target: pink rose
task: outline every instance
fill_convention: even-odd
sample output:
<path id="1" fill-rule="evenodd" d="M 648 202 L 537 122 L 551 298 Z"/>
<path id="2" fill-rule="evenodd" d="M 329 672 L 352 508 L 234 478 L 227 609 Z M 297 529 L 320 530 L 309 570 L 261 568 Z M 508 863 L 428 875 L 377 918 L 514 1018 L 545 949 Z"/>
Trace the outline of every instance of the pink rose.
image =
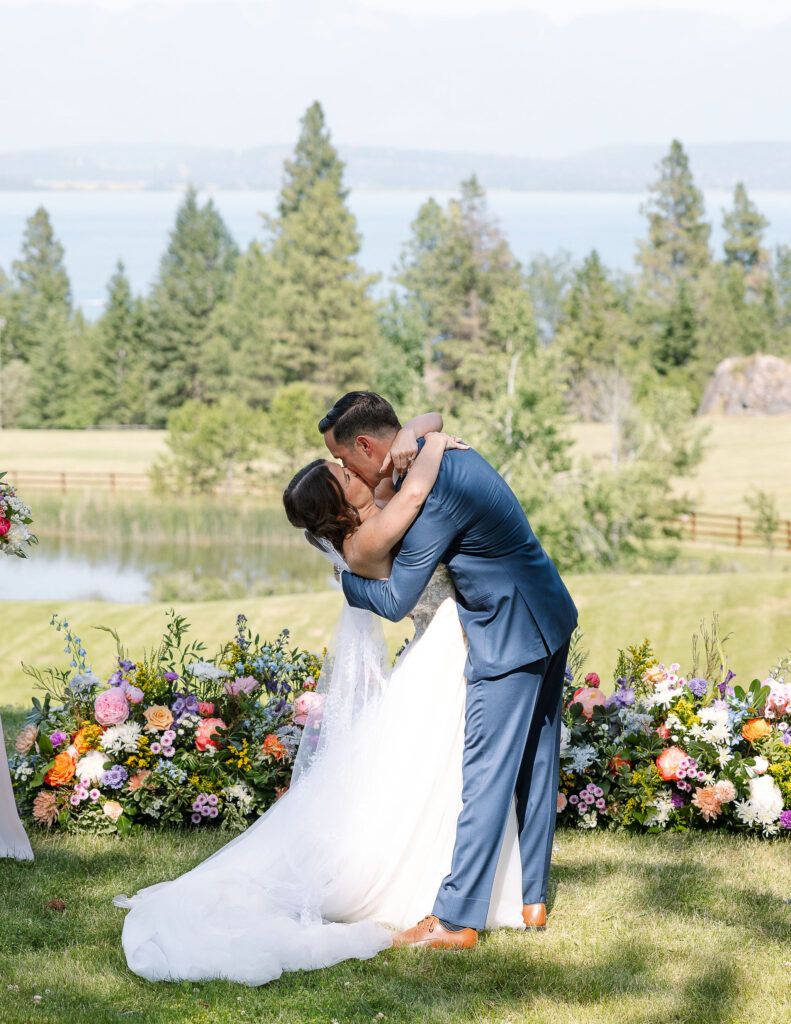
<path id="1" fill-rule="evenodd" d="M 215 712 L 215 705 L 211 702 L 199 702 L 198 708 L 200 716 L 206 717 L 213 716 Z"/>
<path id="2" fill-rule="evenodd" d="M 245 677 L 238 677 L 233 680 L 228 680 L 222 685 L 226 694 L 234 696 L 240 693 L 250 694 L 259 685 L 257 680 L 254 677 L 249 676 Z"/>
<path id="3" fill-rule="evenodd" d="M 4 517 L 0 517 L 0 537 L 5 536 L 9 531 L 11 527 L 11 524 L 10 520 Z"/>
<path id="4" fill-rule="evenodd" d="M 586 685 L 590 687 L 600 687 L 600 678 L 597 673 L 591 672 L 586 675 L 585 680 Z"/>
<path id="5" fill-rule="evenodd" d="M 771 719 L 776 717 L 778 718 L 791 713 L 791 684 L 787 683 L 778 683 L 771 679 L 768 679 L 765 684 L 770 686 L 770 692 L 767 698 L 763 716 Z"/>
<path id="6" fill-rule="evenodd" d="M 125 722 L 129 714 L 129 706 L 125 694 L 119 689 L 114 687 L 99 694 L 96 698 L 94 704 L 94 712 L 97 723 L 103 726 L 117 725 Z"/>
<path id="7" fill-rule="evenodd" d="M 143 690 L 138 687 L 128 683 L 123 687 L 126 697 L 130 704 L 138 704 L 142 702 L 144 698 Z"/>
<path id="8" fill-rule="evenodd" d="M 591 720 L 594 707 L 598 705 L 602 706 L 606 704 L 606 699 L 604 695 L 598 688 L 592 687 L 582 687 L 575 691 L 573 698 L 571 703 L 578 703 L 582 705 L 582 715 Z"/>
<path id="9" fill-rule="evenodd" d="M 557 813 L 561 813 L 566 808 L 568 801 L 566 796 L 563 792 L 558 792 L 557 797 Z"/>
<path id="10" fill-rule="evenodd" d="M 195 738 L 195 746 L 200 751 L 204 751 L 210 746 L 215 748 L 219 748 L 219 740 L 211 738 L 218 728 L 225 729 L 226 725 L 222 719 L 218 718 L 208 718 L 203 720 L 197 728 Z"/>
<path id="11" fill-rule="evenodd" d="M 305 726 L 310 713 L 320 713 L 324 702 L 324 695 L 312 692 L 304 692 L 294 702 L 294 711 L 293 718 L 294 724 Z"/>

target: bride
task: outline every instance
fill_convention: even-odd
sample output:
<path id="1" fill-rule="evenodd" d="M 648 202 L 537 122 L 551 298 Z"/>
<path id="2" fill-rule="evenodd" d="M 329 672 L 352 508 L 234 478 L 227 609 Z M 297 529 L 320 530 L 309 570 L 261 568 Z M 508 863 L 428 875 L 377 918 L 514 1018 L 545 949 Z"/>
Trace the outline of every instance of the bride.
<path id="1" fill-rule="evenodd" d="M 114 901 L 131 909 L 123 925 L 123 945 L 130 969 L 150 981 L 222 978 L 260 986 L 284 972 L 328 966 L 348 958 L 367 958 L 392 945 L 392 930 L 411 926 L 431 903 L 450 866 L 461 799 L 464 732 L 466 646 L 448 573 L 440 566 L 414 610 L 415 637 L 388 674 L 386 648 L 379 618 L 344 604 L 300 746 L 290 790 L 250 828 L 188 873 Z M 400 491 L 382 507 L 371 487 L 354 472 L 320 458 L 298 472 L 282 496 L 289 521 L 307 531 L 335 565 L 374 579 L 389 575 L 393 554 L 434 484 L 445 449 L 465 447 L 456 438 L 431 430 Z M 512 812 L 498 868 L 486 927 L 523 928 L 521 876 L 515 816 Z M 425 432 L 426 417 L 406 425 Z"/>

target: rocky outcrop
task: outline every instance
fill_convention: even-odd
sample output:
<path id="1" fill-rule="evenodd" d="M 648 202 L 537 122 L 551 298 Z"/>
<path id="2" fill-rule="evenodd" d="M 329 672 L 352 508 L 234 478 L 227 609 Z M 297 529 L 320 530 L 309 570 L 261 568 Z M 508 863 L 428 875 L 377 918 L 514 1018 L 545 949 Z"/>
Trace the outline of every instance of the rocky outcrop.
<path id="1" fill-rule="evenodd" d="M 699 414 L 746 415 L 773 415 L 791 412 L 791 362 L 775 356 L 758 354 L 751 356 L 729 357 L 719 364 L 705 392 L 699 408 Z"/>

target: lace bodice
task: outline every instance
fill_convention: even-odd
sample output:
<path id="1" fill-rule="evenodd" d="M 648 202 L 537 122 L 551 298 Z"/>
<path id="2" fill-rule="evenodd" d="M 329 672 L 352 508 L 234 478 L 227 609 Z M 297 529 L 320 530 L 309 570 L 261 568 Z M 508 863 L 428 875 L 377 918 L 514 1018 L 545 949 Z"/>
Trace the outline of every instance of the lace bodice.
<path id="1" fill-rule="evenodd" d="M 416 639 L 425 631 L 440 605 L 449 597 L 455 599 L 455 589 L 449 572 L 445 564 L 440 564 L 435 571 L 412 612 L 412 617 L 414 622 Z"/>

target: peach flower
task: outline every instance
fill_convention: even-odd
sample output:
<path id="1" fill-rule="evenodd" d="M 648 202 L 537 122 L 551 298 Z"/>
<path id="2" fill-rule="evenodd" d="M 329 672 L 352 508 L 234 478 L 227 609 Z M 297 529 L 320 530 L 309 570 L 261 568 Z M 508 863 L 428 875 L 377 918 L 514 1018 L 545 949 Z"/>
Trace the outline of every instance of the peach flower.
<path id="1" fill-rule="evenodd" d="M 742 732 L 743 737 L 752 743 L 771 734 L 771 725 L 763 718 L 754 718 L 746 722 L 743 727 Z"/>
<path id="2" fill-rule="evenodd" d="M 225 729 L 226 725 L 222 719 L 213 717 L 205 719 L 198 725 L 195 737 L 195 746 L 200 751 L 204 751 L 209 747 L 218 748 L 220 744 L 219 738 L 215 739 L 213 737 L 217 729 Z"/>
<path id="3" fill-rule="evenodd" d="M 606 697 L 597 687 L 582 687 L 576 690 L 572 699 L 572 703 L 578 703 L 582 705 L 582 715 L 591 720 L 593 712 L 594 706 L 602 706 L 606 704 Z"/>
<path id="4" fill-rule="evenodd" d="M 287 783 L 285 786 L 276 787 L 275 792 L 275 799 L 278 800 L 282 798 L 288 791 L 290 787 Z"/>
<path id="5" fill-rule="evenodd" d="M 44 782 L 53 786 L 59 786 L 68 782 L 74 777 L 76 765 L 74 761 L 67 752 L 63 752 L 56 755 L 53 766 L 49 770 L 44 777 Z"/>
<path id="6" fill-rule="evenodd" d="M 732 781 L 725 779 L 719 781 L 714 784 L 714 793 L 721 804 L 729 803 L 736 797 L 736 790 Z"/>
<path id="7" fill-rule="evenodd" d="M 692 798 L 692 803 L 700 810 L 703 817 L 707 822 L 716 819 L 719 815 L 721 811 L 721 804 L 715 793 L 715 786 L 697 787 Z"/>
<path id="8" fill-rule="evenodd" d="M 59 812 L 56 794 L 51 791 L 43 790 L 38 793 L 33 802 L 32 809 L 33 818 L 40 824 L 50 827 L 58 820 Z"/>
<path id="9" fill-rule="evenodd" d="M 678 769 L 681 764 L 689 756 L 677 746 L 672 746 L 664 750 L 656 759 L 656 765 L 663 780 L 668 781 L 676 779 Z"/>
<path id="10" fill-rule="evenodd" d="M 146 779 L 150 773 L 150 770 L 146 769 L 137 772 L 129 778 L 128 787 L 130 793 L 134 792 L 144 785 Z"/>
<path id="11" fill-rule="evenodd" d="M 566 796 L 563 792 L 558 792 L 557 797 L 557 813 L 561 813 L 566 808 L 568 801 Z"/>
<path id="12" fill-rule="evenodd" d="M 114 687 L 99 694 L 94 701 L 94 712 L 96 720 L 100 725 L 106 726 L 117 725 L 125 722 L 129 715 L 129 706 L 124 693 L 118 688 Z"/>
<path id="13" fill-rule="evenodd" d="M 123 807 L 118 801 L 107 801 L 103 806 L 103 813 L 114 822 L 117 822 L 120 817 L 123 813 Z"/>
<path id="14" fill-rule="evenodd" d="M 173 715 L 169 708 L 163 705 L 152 705 L 145 709 L 144 714 L 147 723 L 145 729 L 147 731 L 163 731 L 169 728 L 173 723 Z"/>
<path id="15" fill-rule="evenodd" d="M 33 725 L 26 725 L 20 732 L 15 741 L 15 748 L 17 752 L 23 755 L 28 753 L 36 740 L 38 733 L 37 727 Z"/>

